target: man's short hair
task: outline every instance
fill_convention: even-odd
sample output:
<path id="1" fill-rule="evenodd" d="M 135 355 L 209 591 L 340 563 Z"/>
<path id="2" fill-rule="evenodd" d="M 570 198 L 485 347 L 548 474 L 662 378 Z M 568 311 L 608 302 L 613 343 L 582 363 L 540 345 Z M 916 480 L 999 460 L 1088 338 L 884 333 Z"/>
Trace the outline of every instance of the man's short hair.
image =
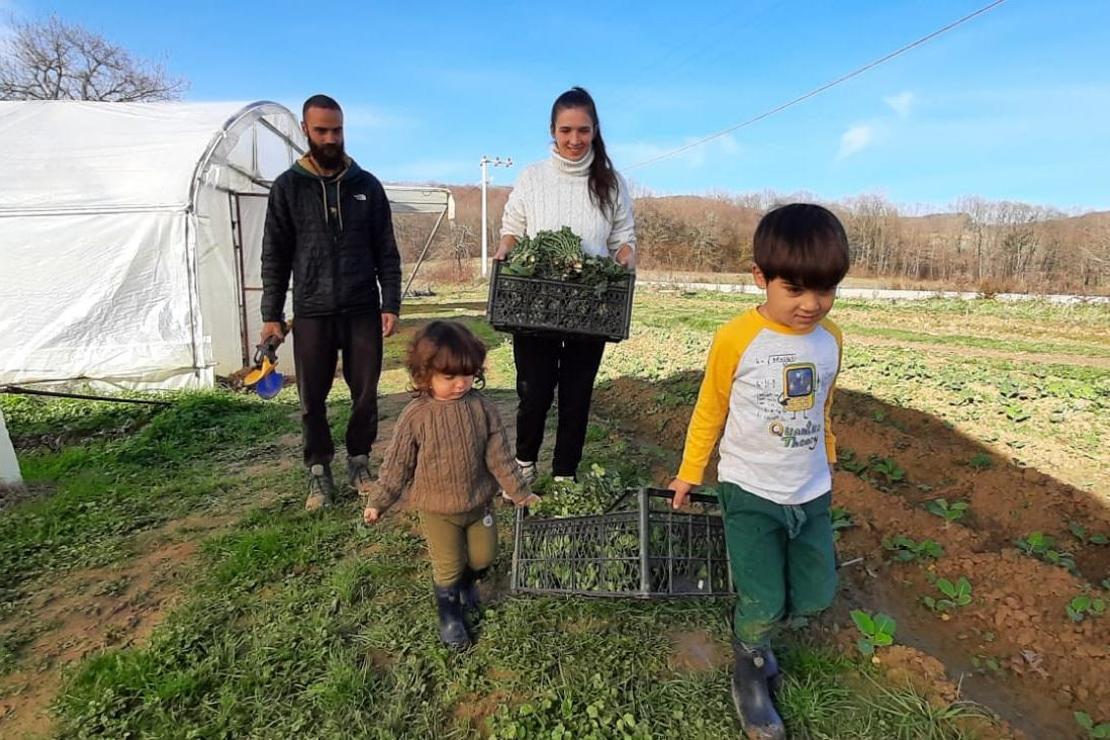
<path id="1" fill-rule="evenodd" d="M 342 110 L 339 104 L 332 97 L 322 94 L 317 94 L 308 98 L 304 103 L 302 109 L 302 120 L 306 119 L 308 108 L 319 108 L 340 111 Z"/>
<path id="2" fill-rule="evenodd" d="M 753 240 L 753 259 L 768 281 L 781 277 L 788 283 L 807 289 L 828 290 L 839 284 L 848 272 L 850 261 L 848 238 L 841 222 L 831 211 L 819 205 L 806 203 L 792 203 L 769 211 L 759 222 Z"/>

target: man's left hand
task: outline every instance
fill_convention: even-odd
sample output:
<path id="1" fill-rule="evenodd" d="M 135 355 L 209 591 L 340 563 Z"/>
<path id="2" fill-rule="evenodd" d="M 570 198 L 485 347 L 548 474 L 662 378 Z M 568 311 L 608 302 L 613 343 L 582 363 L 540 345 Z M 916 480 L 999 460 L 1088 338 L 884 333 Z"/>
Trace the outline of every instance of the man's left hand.
<path id="1" fill-rule="evenodd" d="M 383 337 L 388 337 L 394 334 L 396 328 L 396 324 L 398 319 L 398 315 L 394 313 L 382 313 L 381 318 L 382 333 Z"/>

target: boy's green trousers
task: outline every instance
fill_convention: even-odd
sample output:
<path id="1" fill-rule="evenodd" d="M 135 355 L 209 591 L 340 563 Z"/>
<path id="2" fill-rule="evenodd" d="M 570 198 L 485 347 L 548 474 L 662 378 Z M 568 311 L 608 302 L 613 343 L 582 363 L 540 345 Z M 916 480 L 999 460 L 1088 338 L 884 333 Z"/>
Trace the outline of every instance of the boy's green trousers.
<path id="1" fill-rule="evenodd" d="M 784 617 L 813 615 L 827 608 L 835 595 L 837 578 L 830 512 L 831 492 L 799 506 L 783 506 L 748 492 L 734 484 L 722 482 L 719 487 L 728 553 L 734 582 L 738 596 L 734 611 L 733 631 L 737 639 L 749 645 L 767 645 L 774 628 Z"/>

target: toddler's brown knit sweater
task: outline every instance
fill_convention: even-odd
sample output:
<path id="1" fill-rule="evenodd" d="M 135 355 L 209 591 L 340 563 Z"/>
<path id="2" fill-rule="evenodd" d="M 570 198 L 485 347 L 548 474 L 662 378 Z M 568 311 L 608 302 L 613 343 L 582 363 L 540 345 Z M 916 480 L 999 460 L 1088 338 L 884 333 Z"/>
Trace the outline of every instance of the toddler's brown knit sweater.
<path id="1" fill-rule="evenodd" d="M 375 490 L 370 495 L 369 506 L 384 512 L 407 490 L 407 501 L 414 509 L 441 514 L 456 514 L 465 512 L 487 503 L 502 489 L 518 503 L 531 493 L 510 451 L 508 436 L 496 407 L 478 392 L 473 390 L 457 400 L 439 401 L 426 394 L 414 400 L 405 407 L 395 425 L 392 440 L 384 456 Z"/>

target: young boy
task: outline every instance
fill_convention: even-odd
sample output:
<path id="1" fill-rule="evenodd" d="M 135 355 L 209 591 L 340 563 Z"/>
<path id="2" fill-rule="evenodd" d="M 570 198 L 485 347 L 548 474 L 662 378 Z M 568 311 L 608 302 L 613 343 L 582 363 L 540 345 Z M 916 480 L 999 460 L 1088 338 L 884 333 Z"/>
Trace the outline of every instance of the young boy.
<path id="1" fill-rule="evenodd" d="M 738 316 L 717 331 L 709 351 L 704 379 L 689 425 L 681 467 L 671 485 L 676 509 L 700 482 L 714 446 L 720 439 L 719 489 L 733 578 L 738 597 L 734 610 L 734 665 L 730 688 L 737 712 L 750 738 L 785 738 L 785 728 L 771 700 L 767 682 L 778 675 L 778 664 L 769 646 L 773 629 L 786 615 L 813 615 L 830 606 L 837 584 L 830 510 L 832 464 L 836 461 L 835 439 L 829 427 L 832 393 L 841 358 L 841 331 L 825 318 L 834 303 L 836 288 L 849 268 L 849 251 L 845 229 L 833 213 L 815 204 L 790 204 L 768 212 L 760 222 L 754 236 L 753 274 L 756 284 L 767 292 L 765 303 Z"/>

